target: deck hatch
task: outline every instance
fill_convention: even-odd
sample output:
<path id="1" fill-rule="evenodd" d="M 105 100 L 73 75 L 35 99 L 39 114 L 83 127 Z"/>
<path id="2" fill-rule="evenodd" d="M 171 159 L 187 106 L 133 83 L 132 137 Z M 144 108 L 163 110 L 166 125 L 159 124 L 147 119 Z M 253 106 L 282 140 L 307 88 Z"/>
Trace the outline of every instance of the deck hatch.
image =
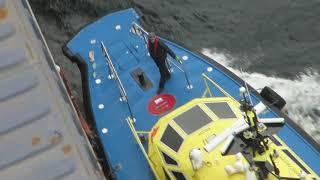
<path id="1" fill-rule="evenodd" d="M 188 134 L 190 134 L 208 124 L 212 122 L 211 118 L 198 106 L 195 106 L 190 109 L 182 114 L 174 118 L 174 120 L 182 129 L 182 130 Z"/>
<path id="2" fill-rule="evenodd" d="M 209 108 L 212 111 L 221 119 L 237 118 L 236 117 L 236 116 L 230 107 L 227 102 L 219 102 L 215 103 L 205 103 Z"/>
<path id="3" fill-rule="evenodd" d="M 176 152 L 178 152 L 179 149 L 183 141 L 183 138 L 169 125 L 168 125 L 163 134 L 161 138 L 161 142 L 163 143 Z"/>
<path id="4" fill-rule="evenodd" d="M 140 68 L 137 68 L 130 72 L 130 73 L 132 77 L 140 88 L 144 91 L 146 91 L 153 87 L 153 85 L 151 81 L 148 77 L 146 73 Z"/>

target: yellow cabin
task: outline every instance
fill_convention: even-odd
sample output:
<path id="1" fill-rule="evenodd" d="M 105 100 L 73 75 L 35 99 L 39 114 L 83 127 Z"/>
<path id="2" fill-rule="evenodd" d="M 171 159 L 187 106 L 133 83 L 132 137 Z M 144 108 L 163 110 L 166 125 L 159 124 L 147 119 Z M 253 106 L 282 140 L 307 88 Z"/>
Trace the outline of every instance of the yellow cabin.
<path id="1" fill-rule="evenodd" d="M 260 103 L 253 107 L 251 106 L 247 99 L 249 95 L 246 88 L 242 87 L 239 90 L 243 97 L 243 101 L 239 102 L 232 97 L 213 81 L 203 74 L 203 79 L 206 86 L 206 90 L 201 98 L 194 99 L 165 115 L 160 118 L 150 131 L 136 131 L 133 120 L 128 117 L 128 124 L 138 144 L 150 166 L 156 179 L 163 180 L 211 180 L 215 179 L 222 180 L 238 180 L 242 179 L 247 180 L 274 179 L 310 179 L 315 180 L 319 179 L 318 175 L 287 146 L 275 133 L 284 126 L 284 118 L 260 118 L 257 116 L 267 108 Z M 207 82 L 208 81 L 223 93 L 226 97 L 213 97 Z M 144 134 L 148 134 L 148 147 L 146 151 L 139 137 Z"/>
<path id="2" fill-rule="evenodd" d="M 270 173 L 267 173 L 266 179 L 278 179 L 276 174 L 277 168 L 281 177 L 294 178 L 298 179 L 302 178 L 311 179 L 317 177 L 313 171 L 302 161 L 278 138 L 275 135 L 267 139 L 267 143 L 268 149 L 264 148 L 265 152 L 259 154 L 257 151 L 251 162 L 251 167 L 248 161 L 253 153 L 252 149 L 245 144 L 241 139 L 245 136 L 250 138 L 249 127 L 243 112 L 240 107 L 240 103 L 228 97 L 212 97 L 210 98 L 201 98 L 195 99 L 180 107 L 161 118 L 154 126 L 149 134 L 148 143 L 149 143 L 148 154 L 149 159 L 157 178 L 162 179 L 175 179 L 179 180 L 188 179 L 210 180 L 215 179 L 228 179 L 232 180 L 245 179 L 252 180 L 262 178 L 257 174 L 263 174 L 264 168 L 269 169 Z M 246 115 L 252 119 L 254 116 L 252 112 L 248 111 Z M 265 126 L 258 131 L 266 131 Z M 244 156 L 244 149 L 248 151 Z"/>

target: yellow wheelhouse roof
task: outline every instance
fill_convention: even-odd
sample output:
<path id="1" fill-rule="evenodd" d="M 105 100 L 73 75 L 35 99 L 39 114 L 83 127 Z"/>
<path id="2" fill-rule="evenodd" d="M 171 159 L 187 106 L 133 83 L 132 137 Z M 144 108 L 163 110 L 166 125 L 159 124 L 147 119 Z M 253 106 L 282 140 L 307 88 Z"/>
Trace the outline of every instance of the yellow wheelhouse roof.
<path id="1" fill-rule="evenodd" d="M 217 179 L 246 179 L 246 172 L 236 172 L 225 170 L 237 163 L 244 167 L 248 166 L 248 162 L 242 154 L 237 152 L 222 155 L 221 151 L 225 142 L 221 141 L 213 150 L 209 151 L 205 148 L 211 140 L 220 136 L 245 117 L 240 109 L 240 103 L 228 97 L 212 97 L 210 98 L 201 98 L 195 99 L 178 108 L 170 113 L 162 117 L 154 126 L 149 136 L 149 142 L 148 155 L 160 179 L 212 179 L 213 176 Z M 255 157 L 254 161 L 270 161 L 268 154 L 270 154 L 272 149 L 279 150 L 280 157 L 275 160 L 277 165 L 281 170 L 281 175 L 287 177 L 299 177 L 301 168 L 301 164 L 307 171 L 311 172 L 309 178 L 316 174 L 302 161 L 282 142 L 275 136 L 273 136 L 273 141 L 269 141 L 270 152 Z M 201 167 L 197 169 L 190 158 L 191 153 L 194 149 L 201 154 L 203 163 Z M 274 141 L 281 142 L 280 146 L 275 144 Z M 268 179 L 277 179 L 269 175 Z M 291 157 L 287 154 L 290 151 Z M 293 161 L 294 158 L 298 163 Z"/>

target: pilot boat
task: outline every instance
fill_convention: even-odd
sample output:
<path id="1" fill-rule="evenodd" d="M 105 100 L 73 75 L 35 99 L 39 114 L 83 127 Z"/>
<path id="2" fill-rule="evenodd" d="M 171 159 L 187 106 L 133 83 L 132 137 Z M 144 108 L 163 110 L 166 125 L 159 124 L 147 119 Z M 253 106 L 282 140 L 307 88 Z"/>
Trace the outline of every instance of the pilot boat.
<path id="1" fill-rule="evenodd" d="M 147 49 L 148 32 L 142 27 L 140 17 L 133 8 L 121 11 L 112 13 L 84 27 L 70 40 L 63 47 L 64 54 L 79 67 L 81 74 L 86 115 L 97 135 L 96 140 L 103 158 L 103 164 L 108 167 L 107 177 L 111 179 L 175 179 L 179 180 L 204 179 L 319 179 L 320 171 L 320 146 L 312 138 L 281 111 L 286 102 L 271 89 L 266 86 L 260 93 L 227 69 L 214 60 L 190 51 L 162 37 L 160 39 L 181 58 L 181 63 L 167 57 L 167 65 L 171 74 L 171 78 L 166 84 L 163 94 L 156 95 L 160 74 Z"/>

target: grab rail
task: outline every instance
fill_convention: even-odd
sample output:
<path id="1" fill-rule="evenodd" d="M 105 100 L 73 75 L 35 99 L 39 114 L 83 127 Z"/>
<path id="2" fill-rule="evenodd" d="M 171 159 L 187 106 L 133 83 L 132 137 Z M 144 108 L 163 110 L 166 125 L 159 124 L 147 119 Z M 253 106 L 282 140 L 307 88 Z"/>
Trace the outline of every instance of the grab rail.
<path id="1" fill-rule="evenodd" d="M 135 30 L 133 31 L 135 32 L 131 31 L 131 32 L 136 34 L 140 36 L 142 34 L 144 40 L 147 45 L 148 41 L 146 37 L 144 36 L 147 35 L 148 37 L 149 33 L 145 30 L 141 27 L 141 26 L 134 22 L 132 23 L 133 27 L 132 25 L 132 30 Z"/>
<path id="2" fill-rule="evenodd" d="M 188 89 L 192 89 L 193 87 L 189 80 L 187 73 L 185 70 L 185 69 L 182 63 L 181 64 L 182 67 L 180 67 L 173 61 L 168 58 L 167 59 L 170 71 L 171 69 L 170 63 L 174 65 L 176 67 L 182 72 L 183 72 L 184 75 L 187 83 L 187 87 Z"/>
<path id="3" fill-rule="evenodd" d="M 207 97 L 208 92 L 211 98 L 212 96 L 213 98 L 213 95 L 209 86 L 207 82 L 208 81 L 223 93 L 226 97 L 230 97 L 232 100 L 236 101 L 238 100 L 236 100 L 228 93 L 216 83 L 204 73 L 202 73 L 202 78 L 204 83 L 206 87 L 206 88 L 202 96 L 203 97 Z"/>
<path id="4" fill-rule="evenodd" d="M 157 180 L 160 180 L 160 178 L 156 171 L 154 166 L 147 153 L 146 152 L 145 148 L 144 148 L 138 135 L 139 131 L 136 131 L 135 126 L 134 128 L 133 120 L 129 117 L 128 119 L 127 117 L 127 122 L 131 131 L 133 135 L 135 140 L 139 146 L 142 152 L 150 167 L 153 173 Z M 142 134 L 145 134 L 150 132 L 142 132 Z"/>
<path id="5" fill-rule="evenodd" d="M 101 40 L 101 45 L 104 57 L 105 57 L 109 70 L 109 77 L 114 78 L 115 78 L 118 88 L 119 88 L 121 97 L 120 96 L 120 101 L 125 101 L 127 103 L 129 112 L 131 117 L 133 118 L 133 117 L 130 105 L 129 104 L 127 95 L 122 83 L 112 62 L 108 52 L 103 42 Z"/>

